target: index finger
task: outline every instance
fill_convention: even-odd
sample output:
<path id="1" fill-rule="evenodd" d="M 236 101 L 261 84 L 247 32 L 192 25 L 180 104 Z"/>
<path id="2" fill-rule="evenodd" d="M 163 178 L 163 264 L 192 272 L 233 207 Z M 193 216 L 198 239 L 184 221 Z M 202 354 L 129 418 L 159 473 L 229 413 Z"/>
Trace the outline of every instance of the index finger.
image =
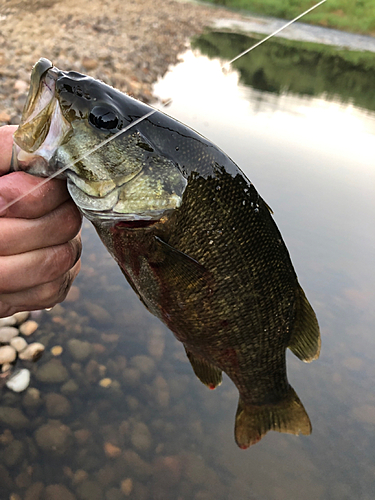
<path id="1" fill-rule="evenodd" d="M 0 128 L 0 176 L 1 176 L 9 172 L 12 152 L 13 139 L 13 135 L 18 126 L 9 125 L 8 126 L 4 126 Z"/>

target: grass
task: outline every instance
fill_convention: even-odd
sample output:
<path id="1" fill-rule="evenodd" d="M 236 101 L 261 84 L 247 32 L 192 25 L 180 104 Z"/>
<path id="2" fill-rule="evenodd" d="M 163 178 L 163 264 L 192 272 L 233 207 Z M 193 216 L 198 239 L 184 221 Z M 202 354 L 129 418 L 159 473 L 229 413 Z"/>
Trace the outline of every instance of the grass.
<path id="1" fill-rule="evenodd" d="M 329 0 L 302 19 L 302 22 L 338 29 L 351 32 L 375 36 L 375 0 Z M 297 16 L 318 2 L 318 0 L 206 0 L 212 3 L 225 6 L 232 9 L 244 11 L 255 14 L 265 15 L 282 18 L 290 20 Z"/>

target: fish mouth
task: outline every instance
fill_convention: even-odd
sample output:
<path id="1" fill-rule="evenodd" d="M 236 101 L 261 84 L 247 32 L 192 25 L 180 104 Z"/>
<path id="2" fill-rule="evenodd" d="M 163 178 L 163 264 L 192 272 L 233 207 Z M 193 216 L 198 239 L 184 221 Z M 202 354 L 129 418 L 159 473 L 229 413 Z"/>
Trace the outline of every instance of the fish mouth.
<path id="1" fill-rule="evenodd" d="M 68 133 L 71 129 L 71 125 L 63 116 L 56 94 L 56 83 L 59 71 L 49 60 L 42 58 L 33 67 L 29 92 L 22 116 L 21 123 L 14 135 L 14 144 L 12 160 L 12 170 L 23 170 L 39 176 L 49 176 L 51 172 L 49 161 Z"/>

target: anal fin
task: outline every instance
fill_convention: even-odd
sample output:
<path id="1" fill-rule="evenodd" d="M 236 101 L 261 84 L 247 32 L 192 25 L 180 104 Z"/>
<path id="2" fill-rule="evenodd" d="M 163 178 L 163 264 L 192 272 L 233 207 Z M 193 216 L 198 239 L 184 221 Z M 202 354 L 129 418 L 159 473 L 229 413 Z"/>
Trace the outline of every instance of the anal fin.
<path id="1" fill-rule="evenodd" d="M 208 362 L 204 359 L 196 356 L 189 351 L 185 347 L 186 353 L 195 374 L 199 379 L 200 381 L 211 389 L 215 389 L 222 381 L 222 371 Z"/>
<path id="2" fill-rule="evenodd" d="M 235 439 L 237 444 L 241 449 L 245 449 L 252 445 L 257 443 L 269 430 L 272 430 L 284 433 L 309 435 L 312 429 L 310 420 L 302 404 L 294 390 L 290 387 L 289 392 L 284 400 L 276 404 L 258 405 L 246 405 L 240 396 L 237 410 L 235 424 Z"/>
<path id="3" fill-rule="evenodd" d="M 290 342 L 288 346 L 291 351 L 300 359 L 306 362 L 310 362 L 319 357 L 321 344 L 320 334 L 318 322 L 316 316 L 301 287 L 298 284 L 296 303 L 296 310 L 295 321 L 292 332 Z"/>

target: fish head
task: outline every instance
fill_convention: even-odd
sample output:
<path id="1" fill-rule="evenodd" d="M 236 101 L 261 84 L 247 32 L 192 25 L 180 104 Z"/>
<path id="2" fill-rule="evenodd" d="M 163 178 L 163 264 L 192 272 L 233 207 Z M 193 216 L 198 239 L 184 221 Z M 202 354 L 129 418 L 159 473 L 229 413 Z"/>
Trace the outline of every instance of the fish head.
<path id="1" fill-rule="evenodd" d="M 187 184 L 186 178 L 170 155 L 166 155 L 161 149 L 142 133 L 137 124 L 141 118 L 157 111 L 142 103 L 93 78 L 74 71 L 61 71 L 46 59 L 40 59 L 33 68 L 29 93 L 24 109 L 20 126 L 14 136 L 13 169 L 26 171 L 37 176 L 67 178 L 69 191 L 74 201 L 88 219 L 94 221 L 133 220 L 158 220 L 181 204 L 182 196 Z"/>

